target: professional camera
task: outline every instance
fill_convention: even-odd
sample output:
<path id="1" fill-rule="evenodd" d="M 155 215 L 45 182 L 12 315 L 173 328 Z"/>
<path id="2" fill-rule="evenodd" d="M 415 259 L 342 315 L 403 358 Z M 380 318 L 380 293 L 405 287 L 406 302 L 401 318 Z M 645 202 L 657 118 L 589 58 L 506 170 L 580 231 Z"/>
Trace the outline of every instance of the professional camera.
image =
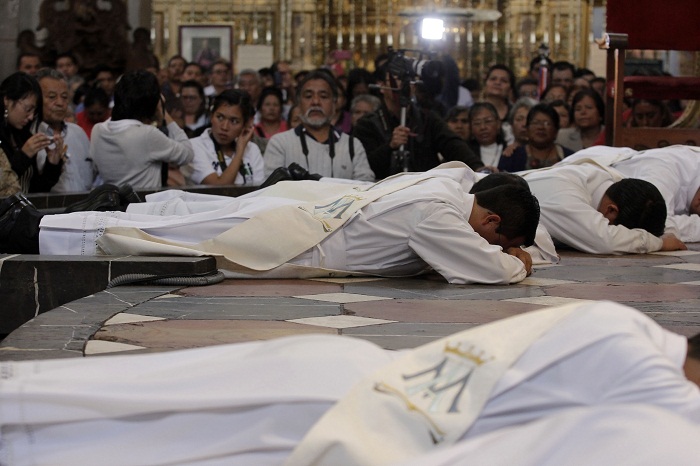
<path id="1" fill-rule="evenodd" d="M 431 81 L 442 78 L 443 73 L 442 64 L 439 60 L 435 60 L 434 54 L 427 52 L 418 50 L 404 49 L 395 50 L 388 48 L 388 69 L 391 74 L 402 81 L 414 81 L 417 79 L 423 81 Z M 407 53 L 414 54 L 418 56 L 406 56 Z"/>

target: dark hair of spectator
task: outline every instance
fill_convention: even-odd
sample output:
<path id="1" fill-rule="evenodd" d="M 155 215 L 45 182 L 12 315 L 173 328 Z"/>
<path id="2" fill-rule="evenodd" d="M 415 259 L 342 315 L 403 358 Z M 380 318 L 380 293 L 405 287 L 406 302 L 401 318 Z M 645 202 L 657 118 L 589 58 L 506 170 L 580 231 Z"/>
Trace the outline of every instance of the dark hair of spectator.
<path id="1" fill-rule="evenodd" d="M 474 121 L 474 117 L 479 110 L 487 110 L 499 123 L 499 128 L 497 137 L 496 142 L 499 144 L 505 144 L 505 137 L 503 131 L 502 126 L 500 126 L 500 120 L 497 109 L 495 107 L 492 103 L 485 101 L 481 101 L 479 102 L 475 102 L 470 109 L 469 114 L 470 125 Z M 472 140 L 474 137 L 472 132 L 472 134 Z"/>
<path id="2" fill-rule="evenodd" d="M 564 70 L 570 70 L 572 74 L 572 77 L 575 76 L 576 70 L 575 66 L 571 63 L 567 61 L 557 61 L 552 64 L 552 71 L 557 70 L 559 71 Z"/>
<path id="3" fill-rule="evenodd" d="M 469 107 L 456 105 L 448 110 L 445 116 L 445 121 L 450 121 L 455 119 L 460 115 L 466 112 L 467 116 L 469 116 Z"/>
<path id="4" fill-rule="evenodd" d="M 603 100 L 601 96 L 594 90 L 590 88 L 586 88 L 580 90 L 574 95 L 571 106 L 570 115 L 571 121 L 574 122 L 574 111 L 576 104 L 586 97 L 590 97 L 593 100 L 599 115 L 600 119 L 600 125 L 604 121 L 605 115 L 605 105 Z"/>
<path id="5" fill-rule="evenodd" d="M 507 66 L 503 64 L 493 64 L 488 70 L 484 82 L 488 79 L 493 71 L 497 70 L 501 70 L 507 73 L 509 78 L 510 88 L 514 92 L 516 83 L 515 76 L 512 70 Z"/>
<path id="6" fill-rule="evenodd" d="M 541 103 L 534 106 L 529 110 L 526 121 L 528 127 L 534 119 L 536 115 L 540 114 L 548 116 L 552 121 L 553 124 L 556 131 L 559 131 L 560 127 L 560 120 L 559 115 L 556 111 L 553 105 Z"/>
<path id="7" fill-rule="evenodd" d="M 269 96 L 273 96 L 277 98 L 280 108 L 284 102 L 282 93 L 280 89 L 276 87 L 269 86 L 262 89 L 260 96 L 257 103 L 257 108 L 262 108 L 263 103 L 265 99 Z"/>
<path id="8" fill-rule="evenodd" d="M 321 69 L 317 69 L 310 72 L 300 83 L 297 87 L 297 100 L 301 98 L 301 94 L 304 87 L 309 81 L 316 80 L 322 80 L 328 83 L 331 89 L 334 100 L 337 100 L 339 94 L 339 90 L 338 85 L 336 80 L 328 70 Z"/>
<path id="9" fill-rule="evenodd" d="M 700 361 L 700 333 L 688 338 L 688 344 L 687 357 Z"/>
<path id="10" fill-rule="evenodd" d="M 223 105 L 235 106 L 239 106 L 243 118 L 246 122 L 253 118 L 255 111 L 250 95 L 246 91 L 239 89 L 229 89 L 222 92 L 213 99 L 211 106 L 211 112 L 212 114 Z"/>
<path id="11" fill-rule="evenodd" d="M 182 83 L 181 88 L 181 92 L 186 88 L 194 88 L 199 96 L 201 101 L 200 106 L 197 113 L 197 119 L 206 112 L 206 98 L 203 86 L 198 82 L 194 80 L 189 80 Z"/>
<path id="12" fill-rule="evenodd" d="M 64 58 L 68 58 L 72 61 L 75 66 L 79 66 L 76 58 L 72 53 L 68 52 L 64 52 L 57 55 L 54 61 L 55 66 L 59 59 Z"/>
<path id="13" fill-rule="evenodd" d="M 542 59 L 542 57 L 538 55 L 532 58 L 529 65 L 529 70 L 531 71 L 535 70 L 536 66 L 541 63 Z M 547 67 L 551 69 L 553 63 L 551 59 L 545 56 L 545 60 L 547 64 Z"/>
<path id="14" fill-rule="evenodd" d="M 374 83 L 374 77 L 369 71 L 364 68 L 352 68 L 347 75 L 346 102 L 346 109 L 350 111 L 350 106 L 352 101 L 355 96 L 353 93 L 353 88 L 359 84 L 366 84 L 369 89 L 369 85 Z"/>
<path id="15" fill-rule="evenodd" d="M 39 59 L 41 62 L 41 58 L 37 53 L 31 52 L 23 52 L 18 55 L 16 62 L 16 68 L 20 68 L 19 67 L 23 58 L 28 57 L 35 57 Z"/>
<path id="16" fill-rule="evenodd" d="M 155 117 L 158 104 L 161 100 L 161 93 L 157 78 L 154 74 L 144 70 L 135 70 L 126 73 L 122 76 L 115 86 L 114 102 L 114 107 L 112 111 L 112 120 L 115 121 L 126 119 L 132 119 L 142 121 L 151 121 Z"/>
<path id="17" fill-rule="evenodd" d="M 110 98 L 103 89 L 98 87 L 89 87 L 85 93 L 83 102 L 86 109 L 94 105 L 95 104 L 99 104 L 105 108 L 109 108 Z"/>

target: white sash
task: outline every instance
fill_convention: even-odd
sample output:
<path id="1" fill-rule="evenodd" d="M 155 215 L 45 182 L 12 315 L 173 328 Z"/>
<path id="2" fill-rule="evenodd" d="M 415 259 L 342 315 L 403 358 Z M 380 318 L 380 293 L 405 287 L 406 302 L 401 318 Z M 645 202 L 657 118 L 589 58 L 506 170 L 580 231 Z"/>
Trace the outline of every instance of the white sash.
<path id="1" fill-rule="evenodd" d="M 528 313 L 464 331 L 421 347 L 396 360 L 357 384 L 350 392 L 317 422 L 287 460 L 286 466 L 330 465 L 359 466 L 392 464 L 454 443 L 463 436 L 480 414 L 494 387 L 505 372 L 537 339 L 569 314 L 579 304 Z"/>

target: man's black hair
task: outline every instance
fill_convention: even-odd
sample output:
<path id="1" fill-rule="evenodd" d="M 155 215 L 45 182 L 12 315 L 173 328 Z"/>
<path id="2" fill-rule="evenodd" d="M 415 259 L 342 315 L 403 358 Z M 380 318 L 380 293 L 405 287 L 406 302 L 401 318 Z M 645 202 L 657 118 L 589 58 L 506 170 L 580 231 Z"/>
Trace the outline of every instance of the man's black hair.
<path id="1" fill-rule="evenodd" d="M 102 89 L 98 87 L 89 87 L 84 95 L 84 109 L 90 107 L 96 103 L 98 103 L 105 108 L 109 108 L 110 99 L 106 92 Z"/>
<path id="2" fill-rule="evenodd" d="M 688 344 L 687 357 L 700 361 L 700 333 L 688 338 Z"/>
<path id="3" fill-rule="evenodd" d="M 264 101 L 268 96 L 273 96 L 277 99 L 279 103 L 281 109 L 284 102 L 283 95 L 281 90 L 276 87 L 270 86 L 262 89 L 258 102 L 256 102 L 258 109 L 261 109 Z"/>
<path id="4" fill-rule="evenodd" d="M 664 232 L 667 213 L 666 205 L 663 197 L 657 188 L 652 184 L 643 180 L 629 178 L 616 182 L 607 189 L 605 193 L 618 207 L 618 215 L 613 224 L 625 226 L 630 229 L 641 228 L 656 236 L 661 236 Z"/>
<path id="5" fill-rule="evenodd" d="M 501 222 L 496 232 L 512 240 L 523 235 L 525 246 L 531 246 L 534 242 L 536 232 L 540 216 L 539 202 L 529 189 L 511 184 L 507 184 L 475 193 L 476 201 L 478 205 L 500 216 Z"/>
<path id="6" fill-rule="evenodd" d="M 149 121 L 153 119 L 156 113 L 157 106 L 161 98 L 161 93 L 157 78 L 153 73 L 143 70 L 135 70 L 125 73 L 115 86 L 114 103 L 114 107 L 112 113 L 112 120 L 115 121 L 126 119 L 133 119 L 141 121 Z"/>
<path id="7" fill-rule="evenodd" d="M 529 70 L 532 71 L 535 69 L 536 65 L 540 64 L 542 59 L 539 55 L 532 58 L 529 65 Z M 547 64 L 546 67 L 551 68 L 553 63 L 551 59 L 545 56 L 545 60 Z"/>
<path id="8" fill-rule="evenodd" d="M 576 67 L 571 63 L 567 61 L 558 61 L 553 63 L 551 67 L 552 71 L 552 72 L 556 70 L 560 71 L 563 70 L 570 70 L 572 74 L 572 77 L 574 77 L 576 72 Z"/>
<path id="9" fill-rule="evenodd" d="M 509 185 L 522 187 L 529 190 L 529 184 L 520 176 L 506 172 L 499 172 L 490 174 L 480 180 L 473 185 L 469 193 L 473 194 L 495 188 L 495 187 Z"/>
<path id="10" fill-rule="evenodd" d="M 320 69 L 316 69 L 307 74 L 305 78 L 301 81 L 297 87 L 297 100 L 301 98 L 301 94 L 304 87 L 309 81 L 316 80 L 321 80 L 326 81 L 329 85 L 331 89 L 332 95 L 334 100 L 337 100 L 339 93 L 339 88 L 336 79 L 326 70 Z"/>
<path id="11" fill-rule="evenodd" d="M 70 52 L 64 52 L 56 55 L 56 57 L 54 61 L 54 67 L 60 58 L 68 58 L 72 61 L 75 66 L 79 66 L 76 57 Z"/>
<path id="12" fill-rule="evenodd" d="M 16 62 L 16 69 L 18 69 L 19 68 L 23 58 L 28 57 L 35 57 L 39 59 L 41 64 L 41 58 L 39 54 L 32 52 L 23 52 L 18 55 Z"/>

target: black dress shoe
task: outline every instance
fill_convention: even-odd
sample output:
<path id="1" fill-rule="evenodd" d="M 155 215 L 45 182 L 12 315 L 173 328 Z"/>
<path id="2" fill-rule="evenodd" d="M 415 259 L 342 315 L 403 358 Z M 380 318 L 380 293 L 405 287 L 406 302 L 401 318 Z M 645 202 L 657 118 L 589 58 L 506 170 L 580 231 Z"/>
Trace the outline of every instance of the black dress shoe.
<path id="1" fill-rule="evenodd" d="M 118 189 L 121 207 L 124 209 L 131 203 L 140 203 L 143 201 L 137 193 L 136 193 L 131 185 L 127 183 L 120 185 Z"/>
<path id="2" fill-rule="evenodd" d="M 43 215 L 21 194 L 16 194 L 4 200 L 0 205 L 0 211 L 4 210 L 0 216 L 0 253 L 29 254 L 39 254 L 39 225 Z"/>
<path id="3" fill-rule="evenodd" d="M 120 198 L 120 192 L 117 186 L 109 184 L 104 184 L 92 190 L 86 198 L 71 205 L 66 208 L 65 213 L 89 211 L 113 211 L 120 210 L 121 203 Z"/>
<path id="4" fill-rule="evenodd" d="M 316 180 L 316 181 L 320 180 L 321 176 L 317 174 L 312 174 L 298 164 L 296 163 L 292 163 L 288 166 L 288 170 L 294 180 Z"/>
<path id="5" fill-rule="evenodd" d="M 273 171 L 269 177 L 260 185 L 260 188 L 268 187 L 273 185 L 280 181 L 290 181 L 294 179 L 287 168 L 283 167 L 279 167 Z"/>

